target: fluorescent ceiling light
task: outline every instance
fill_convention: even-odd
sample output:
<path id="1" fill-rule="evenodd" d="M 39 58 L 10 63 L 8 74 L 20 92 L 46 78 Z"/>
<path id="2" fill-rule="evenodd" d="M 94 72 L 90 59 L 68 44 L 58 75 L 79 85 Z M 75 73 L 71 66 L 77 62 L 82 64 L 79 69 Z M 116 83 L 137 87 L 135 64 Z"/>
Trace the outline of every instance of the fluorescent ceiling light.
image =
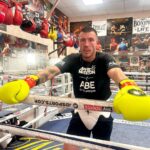
<path id="1" fill-rule="evenodd" d="M 83 0 L 84 4 L 86 5 L 90 5 L 99 4 L 103 3 L 103 0 Z"/>

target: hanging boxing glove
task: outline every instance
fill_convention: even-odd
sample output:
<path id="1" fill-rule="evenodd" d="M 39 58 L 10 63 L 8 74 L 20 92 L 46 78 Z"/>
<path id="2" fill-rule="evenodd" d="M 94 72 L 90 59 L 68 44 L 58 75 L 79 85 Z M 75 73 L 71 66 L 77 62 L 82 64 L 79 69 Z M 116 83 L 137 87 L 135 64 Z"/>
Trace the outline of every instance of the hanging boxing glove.
<path id="1" fill-rule="evenodd" d="M 36 25 L 33 19 L 29 19 L 31 20 L 23 20 L 21 25 L 20 28 L 25 31 L 31 33 L 33 33 L 36 29 Z"/>
<path id="2" fill-rule="evenodd" d="M 52 39 L 54 42 L 57 38 L 57 32 L 54 26 L 52 26 L 49 33 L 48 34 L 48 38 Z"/>
<path id="3" fill-rule="evenodd" d="M 40 36 L 43 38 L 47 38 L 48 36 L 49 27 L 48 20 L 47 19 L 43 19 L 42 26 L 42 28 L 40 32 Z"/>
<path id="4" fill-rule="evenodd" d="M 15 104 L 23 101 L 29 94 L 30 88 L 31 88 L 37 85 L 39 77 L 35 75 L 29 75 L 31 76 L 27 76 L 24 80 L 18 80 L 9 82 L 5 84 L 1 87 L 0 88 L 0 100 L 5 103 L 8 104 Z"/>
<path id="5" fill-rule="evenodd" d="M 78 45 L 76 41 L 74 44 L 74 48 L 77 49 L 78 49 L 79 46 Z"/>
<path id="6" fill-rule="evenodd" d="M 19 27 L 22 23 L 23 19 L 22 4 L 20 3 L 15 3 L 15 12 L 13 18 L 13 24 L 15 25 L 19 25 Z"/>
<path id="7" fill-rule="evenodd" d="M 69 36 L 68 36 L 67 40 L 64 40 L 64 45 L 67 47 L 73 47 L 74 46 L 74 42 L 72 38 Z"/>
<path id="8" fill-rule="evenodd" d="M 59 41 L 63 39 L 63 34 L 60 32 L 58 32 L 57 35 L 57 40 Z"/>
<path id="9" fill-rule="evenodd" d="M 116 95 L 114 99 L 114 111 L 123 115 L 123 118 L 127 120 L 136 121 L 150 119 L 150 96 L 146 95 L 140 87 L 138 87 L 134 81 L 129 79 L 126 79 L 120 82 L 120 89 L 118 93 Z"/>
<path id="10" fill-rule="evenodd" d="M 10 25 L 14 24 L 13 23 L 13 16 L 11 3 L 10 2 L 8 6 L 7 13 L 6 12 L 4 20 L 3 24 Z"/>
<path id="11" fill-rule="evenodd" d="M 74 38 L 74 48 L 77 49 L 79 48 L 79 42 L 77 37 L 75 35 Z"/>
<path id="12" fill-rule="evenodd" d="M 4 23 L 5 16 L 8 10 L 8 4 L 2 1 L 0 1 L 0 23 Z"/>

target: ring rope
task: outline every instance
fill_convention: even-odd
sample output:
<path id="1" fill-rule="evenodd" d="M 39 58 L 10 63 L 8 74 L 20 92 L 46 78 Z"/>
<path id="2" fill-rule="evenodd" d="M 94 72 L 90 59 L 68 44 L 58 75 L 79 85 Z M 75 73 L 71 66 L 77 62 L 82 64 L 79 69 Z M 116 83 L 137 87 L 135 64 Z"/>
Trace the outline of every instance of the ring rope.
<path id="1" fill-rule="evenodd" d="M 150 127 L 150 123 L 148 122 L 144 122 L 138 121 L 134 122 L 121 119 L 114 119 L 113 121 L 114 123 L 118 123 L 130 125 L 133 125 L 146 127 Z"/>
<path id="2" fill-rule="evenodd" d="M 38 121 L 45 116 L 45 113 L 42 114 L 32 120 L 26 124 L 22 126 L 22 128 L 26 128 L 30 126 L 31 125 L 32 125 Z M 58 109 L 56 108 L 52 109 L 51 109 L 46 112 L 51 115 L 48 117 L 51 118 L 55 116 L 53 115 L 55 115 L 58 113 Z M 9 138 L 13 137 L 12 136 L 12 134 L 8 133 L 8 134 L 1 138 L 0 139 L 0 143 L 1 143 Z"/>
<path id="3" fill-rule="evenodd" d="M 17 103 L 19 104 L 9 105 L 2 107 L 2 110 L 6 110 L 10 108 L 15 107 L 15 108 L 22 105 L 23 104 Z"/>
<path id="4" fill-rule="evenodd" d="M 132 122 L 134 121 L 129 121 L 121 119 L 116 119 L 114 118 L 113 122 L 116 123 L 124 124 L 128 125 L 132 125 L 146 127 L 150 127 L 150 122 L 138 121 L 136 121 Z M 61 116 L 54 116 L 54 118 L 52 118 L 48 121 L 55 121 L 64 119 L 68 119 L 72 117 L 72 113 L 62 113 Z"/>
<path id="5" fill-rule="evenodd" d="M 22 103 L 36 105 L 50 106 L 54 107 L 63 108 L 69 108 L 85 110 L 98 111 L 107 111 L 112 112 L 113 104 L 113 103 L 109 101 L 97 100 L 87 99 L 73 98 L 53 96 L 43 96 L 31 95 L 27 97 Z"/>
<path id="6" fill-rule="evenodd" d="M 16 127 L 8 125 L 0 125 L 0 131 L 6 132 L 7 133 L 11 133 L 16 135 L 25 136 L 33 137 L 48 140 L 52 140 L 56 141 L 70 144 L 82 147 L 84 147 L 99 150 L 103 148 L 110 150 L 115 149 L 121 148 L 119 149 L 121 150 L 127 150 L 131 149 L 136 150 L 148 150 L 148 148 L 137 146 L 126 144 L 116 142 L 100 140 L 96 139 L 91 139 L 91 138 L 75 136 L 62 133 L 52 132 L 45 131 L 41 130 L 26 128 Z"/>
<path id="7" fill-rule="evenodd" d="M 9 115 L 2 118 L 0 118 L 0 123 L 1 123 L 8 120 L 13 118 L 16 117 L 17 117 L 26 113 L 29 111 L 31 111 L 31 110 L 39 107 L 36 105 L 31 106 L 33 107 L 28 107 L 22 110 L 15 112 L 14 113 Z"/>

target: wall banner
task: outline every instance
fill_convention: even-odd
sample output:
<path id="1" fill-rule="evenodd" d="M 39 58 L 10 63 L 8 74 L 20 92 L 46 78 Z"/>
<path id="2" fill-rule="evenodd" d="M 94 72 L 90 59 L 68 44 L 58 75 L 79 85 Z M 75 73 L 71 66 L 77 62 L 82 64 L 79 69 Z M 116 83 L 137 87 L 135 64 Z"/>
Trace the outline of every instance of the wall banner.
<path id="1" fill-rule="evenodd" d="M 150 33 L 150 18 L 143 18 L 139 19 L 133 19 L 133 34 L 139 34 Z"/>
<path id="2" fill-rule="evenodd" d="M 97 32 L 99 37 L 100 36 L 106 36 L 107 34 L 107 21 L 95 21 L 93 23 L 92 21 L 92 26 Z"/>

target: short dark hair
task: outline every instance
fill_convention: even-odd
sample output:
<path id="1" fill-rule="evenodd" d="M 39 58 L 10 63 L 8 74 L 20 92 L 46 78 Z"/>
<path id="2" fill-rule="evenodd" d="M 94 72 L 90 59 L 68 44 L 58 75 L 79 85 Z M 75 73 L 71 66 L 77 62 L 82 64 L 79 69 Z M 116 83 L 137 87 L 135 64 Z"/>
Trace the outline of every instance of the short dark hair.
<path id="1" fill-rule="evenodd" d="M 93 28 L 90 26 L 84 26 L 86 27 L 82 28 L 81 32 L 86 32 L 84 33 L 93 32 L 97 35 L 97 31 Z"/>

